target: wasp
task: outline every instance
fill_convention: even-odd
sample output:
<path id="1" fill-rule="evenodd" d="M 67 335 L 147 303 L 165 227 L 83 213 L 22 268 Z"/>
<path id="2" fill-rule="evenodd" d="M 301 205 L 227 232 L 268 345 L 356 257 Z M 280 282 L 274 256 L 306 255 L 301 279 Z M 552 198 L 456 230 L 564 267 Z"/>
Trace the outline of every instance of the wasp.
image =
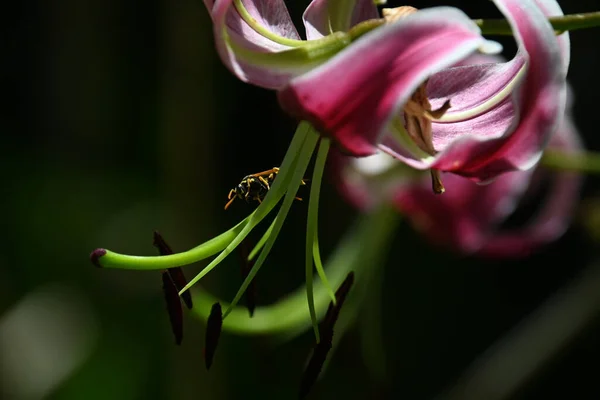
<path id="1" fill-rule="evenodd" d="M 252 199 L 260 203 L 264 199 L 279 171 L 279 167 L 274 167 L 274 168 L 257 173 L 245 176 L 237 186 L 230 190 L 228 197 L 228 201 L 224 208 L 226 210 L 236 198 L 242 199 L 249 203 Z M 301 180 L 302 185 L 306 185 L 306 180 Z M 298 201 L 303 199 L 296 197 Z"/>

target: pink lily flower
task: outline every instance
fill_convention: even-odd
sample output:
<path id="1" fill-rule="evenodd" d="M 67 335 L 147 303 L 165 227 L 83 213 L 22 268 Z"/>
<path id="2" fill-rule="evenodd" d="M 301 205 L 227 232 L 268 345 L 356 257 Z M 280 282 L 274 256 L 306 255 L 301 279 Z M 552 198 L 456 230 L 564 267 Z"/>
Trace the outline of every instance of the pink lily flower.
<path id="1" fill-rule="evenodd" d="M 381 153 L 366 158 L 356 158 L 334 153 L 332 159 L 338 187 L 346 199 L 360 209 L 367 211 L 381 202 L 392 202 L 397 209 L 410 220 L 414 228 L 436 243 L 463 253 L 495 257 L 520 257 L 529 255 L 541 246 L 559 238 L 567 228 L 578 200 L 581 177 L 571 172 L 552 173 L 542 168 L 511 172 L 502 175 L 489 184 L 482 185 L 455 174 L 448 174 L 443 178 L 453 189 L 442 196 L 435 195 L 430 189 L 428 179 L 421 175 L 417 177 L 397 169 L 399 163 L 387 154 Z M 514 213 L 522 199 L 539 194 L 542 179 L 550 181 L 549 189 L 545 192 L 537 213 L 528 223 L 518 228 L 503 228 L 502 223 Z M 581 149 L 579 136 L 567 117 L 551 139 L 549 147 L 567 152 L 575 152 Z"/>
<path id="2" fill-rule="evenodd" d="M 566 77 L 569 61 L 569 37 L 565 32 L 557 37 L 546 18 L 563 14 L 555 0 L 493 0 L 511 25 L 518 45 L 517 55 L 509 62 L 459 65 L 483 45 L 472 34 L 466 21 L 462 21 L 447 8 L 433 8 L 419 11 L 365 34 L 327 62 L 291 80 L 278 94 L 280 103 L 289 113 L 313 124 L 320 132 L 329 136 L 346 152 L 354 156 L 368 156 L 381 150 L 417 169 L 431 169 L 435 192 L 444 192 L 438 171 L 448 171 L 479 181 L 487 181 L 509 171 L 526 170 L 534 166 L 539 159 L 550 137 L 556 130 L 565 111 Z"/>

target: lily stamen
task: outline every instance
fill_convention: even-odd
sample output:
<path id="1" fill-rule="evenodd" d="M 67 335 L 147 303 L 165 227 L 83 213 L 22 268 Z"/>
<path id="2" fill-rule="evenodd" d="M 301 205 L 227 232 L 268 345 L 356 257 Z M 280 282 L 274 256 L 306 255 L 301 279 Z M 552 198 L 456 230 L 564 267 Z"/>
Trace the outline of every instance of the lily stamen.
<path id="1" fill-rule="evenodd" d="M 434 156 L 437 152 L 433 144 L 432 127 L 431 121 L 442 117 L 451 106 L 450 100 L 446 100 L 440 108 L 433 110 L 427 96 L 426 90 L 427 80 L 419 86 L 419 87 L 413 94 L 404 107 L 404 117 L 408 134 L 419 148 L 428 154 Z M 439 194 L 443 193 L 445 189 L 440 176 L 439 170 L 431 169 L 432 187 L 434 193 Z"/>
<path id="2" fill-rule="evenodd" d="M 411 6 L 400 6 L 402 7 L 390 8 L 386 8 L 382 9 L 382 14 L 386 23 L 392 23 L 400 19 L 405 17 L 418 11 L 418 9 Z"/>
<path id="3" fill-rule="evenodd" d="M 431 175 L 432 181 L 432 188 L 434 193 L 437 194 L 441 194 L 445 192 L 445 188 L 441 180 L 440 171 L 437 169 L 433 169 L 433 168 L 429 170 Z"/>

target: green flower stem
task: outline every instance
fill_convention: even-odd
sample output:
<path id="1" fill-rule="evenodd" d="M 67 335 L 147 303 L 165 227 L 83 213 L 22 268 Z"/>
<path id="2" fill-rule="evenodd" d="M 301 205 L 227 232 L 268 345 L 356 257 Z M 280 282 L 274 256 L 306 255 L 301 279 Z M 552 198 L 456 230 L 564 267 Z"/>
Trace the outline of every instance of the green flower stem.
<path id="1" fill-rule="evenodd" d="M 297 158 L 297 162 L 292 175 L 291 180 L 286 187 L 288 188 L 274 225 L 272 233 L 267 240 L 259 256 L 237 293 L 234 299 L 223 314 L 223 319 L 225 319 L 231 311 L 237 304 L 266 259 L 281 229 L 289 211 L 295 199 L 298 190 L 319 138 L 318 134 L 307 124 L 305 145 Z"/>
<path id="2" fill-rule="evenodd" d="M 138 256 L 119 254 L 106 249 L 106 254 L 97 259 L 101 267 L 106 268 L 126 269 L 135 270 L 159 270 L 168 268 L 188 265 L 216 254 L 226 248 L 239 234 L 249 221 L 249 217 L 247 217 L 231 229 L 208 241 L 187 251 L 170 255 L 162 256 Z"/>
<path id="3" fill-rule="evenodd" d="M 318 229 L 318 212 L 321 182 L 324 169 L 330 145 L 330 140 L 326 138 L 322 138 L 320 144 L 313 173 L 308 208 L 305 255 L 305 274 L 307 301 L 310 314 L 317 343 L 320 341 L 319 335 L 318 322 L 315 309 L 313 290 L 313 249 Z M 334 294 L 321 267 L 319 274 L 325 287 L 329 289 L 332 302 L 336 301 Z"/>
<path id="4" fill-rule="evenodd" d="M 541 161 L 541 165 L 547 168 L 564 171 L 569 171 L 593 174 L 600 174 L 600 154 L 591 152 L 566 152 L 548 149 L 544 154 Z"/>
<path id="5" fill-rule="evenodd" d="M 299 126 L 281 165 L 278 175 L 266 196 L 262 202 L 250 216 L 248 222 L 241 231 L 227 247 L 183 288 L 179 292 L 180 295 L 190 288 L 211 271 L 235 249 L 245 238 L 279 202 L 285 193 L 289 185 L 290 175 L 294 172 L 299 154 L 303 154 L 306 150 L 307 135 L 310 130 L 310 125 L 303 122 Z M 299 152 L 297 149 L 297 143 L 301 143 Z M 312 154 L 313 146 L 310 150 Z"/>
<path id="6" fill-rule="evenodd" d="M 565 31 L 582 29 L 600 26 L 600 12 L 589 12 L 591 13 L 572 14 L 559 17 L 552 17 L 548 19 L 552 26 L 556 31 L 561 33 Z M 493 35 L 512 35 L 512 31 L 510 26 L 506 20 L 502 19 L 478 19 L 473 21 L 480 27 L 482 34 Z"/>
<path id="7" fill-rule="evenodd" d="M 361 216 L 357 224 L 350 231 L 331 257 L 327 265 L 327 271 L 331 284 L 335 287 L 339 286 L 351 270 L 358 271 L 362 266 L 367 272 L 374 262 L 369 258 L 384 253 L 398 221 L 396 212 L 390 208 L 383 207 L 370 214 Z M 304 331 L 311 326 L 311 319 L 306 304 L 306 287 L 301 287 L 287 297 L 269 306 L 263 306 L 256 309 L 253 318 L 249 317 L 247 308 L 238 306 L 234 307 L 223 322 L 223 330 L 240 335 L 266 335 L 279 334 L 291 338 Z M 219 300 L 225 308 L 228 304 L 211 295 L 204 290 L 194 290 L 192 294 L 194 302 L 193 314 L 203 321 L 207 321 L 212 305 Z M 327 291 L 321 282 L 317 281 L 314 286 L 315 304 L 319 318 L 323 316 L 330 301 Z"/>

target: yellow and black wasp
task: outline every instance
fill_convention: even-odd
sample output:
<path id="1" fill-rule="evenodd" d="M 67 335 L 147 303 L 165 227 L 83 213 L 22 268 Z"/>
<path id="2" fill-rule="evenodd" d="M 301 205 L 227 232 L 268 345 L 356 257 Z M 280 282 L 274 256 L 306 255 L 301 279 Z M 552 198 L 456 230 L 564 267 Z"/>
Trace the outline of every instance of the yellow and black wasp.
<path id="1" fill-rule="evenodd" d="M 271 169 L 257 173 L 245 176 L 239 184 L 235 188 L 231 189 L 228 195 L 228 201 L 224 208 L 226 210 L 236 198 L 242 199 L 249 203 L 250 201 L 254 200 L 261 203 L 271 186 L 279 171 L 278 166 Z M 301 184 L 306 185 L 306 180 L 302 180 Z M 296 197 L 298 201 L 303 199 Z"/>

